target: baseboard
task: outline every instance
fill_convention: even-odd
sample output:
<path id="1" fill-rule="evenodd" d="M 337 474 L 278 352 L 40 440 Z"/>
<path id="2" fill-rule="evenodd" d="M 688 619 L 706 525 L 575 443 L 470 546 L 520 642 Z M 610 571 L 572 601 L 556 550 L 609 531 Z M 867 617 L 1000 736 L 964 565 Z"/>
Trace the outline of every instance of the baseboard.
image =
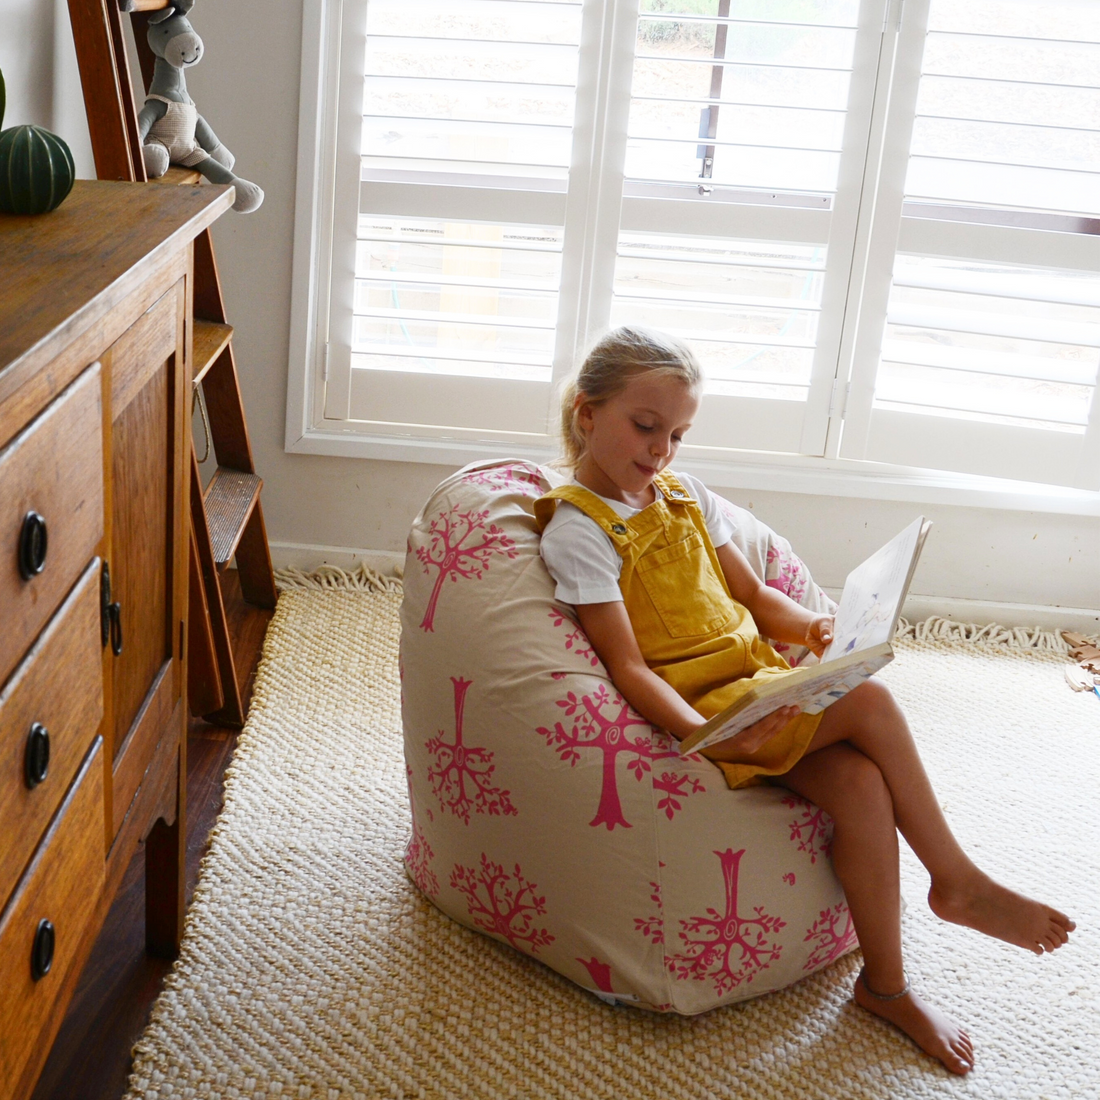
<path id="1" fill-rule="evenodd" d="M 902 614 L 909 622 L 919 622 L 934 616 L 951 620 L 955 622 L 980 624 L 997 623 L 1007 627 L 1038 628 L 1049 631 L 1071 630 L 1077 632 L 1092 635 L 1100 631 L 1100 609 L 1079 608 L 974 600 L 959 598 L 909 594 Z M 826 589 L 835 600 L 839 598 L 840 590 Z"/>
<path id="2" fill-rule="evenodd" d="M 910 594 L 903 611 L 904 617 L 913 622 L 937 616 L 963 623 L 997 623 L 1010 627 L 1041 628 L 1045 630 L 1071 630 L 1092 635 L 1100 631 L 1100 609 L 1077 608 L 1023 604 Z M 384 575 L 400 574 L 405 555 L 399 552 L 319 545 L 273 542 L 270 547 L 274 568 L 295 568 L 307 572 L 326 564 L 351 571 L 362 563 Z M 839 598 L 839 590 L 827 589 L 834 598 Z"/>
<path id="3" fill-rule="evenodd" d="M 400 575 L 405 555 L 399 552 L 319 545 L 278 542 L 270 542 L 270 550 L 274 569 L 295 568 L 307 573 L 325 564 L 350 571 L 362 564 L 386 576 Z"/>
<path id="4" fill-rule="evenodd" d="M 988 602 L 955 598 L 942 598 L 922 595 L 908 597 L 903 614 L 911 622 L 922 621 L 934 615 L 964 623 L 997 623 L 1009 627 L 1040 628 L 1053 631 L 1069 630 L 1091 635 L 1100 631 L 1100 609 Z"/>

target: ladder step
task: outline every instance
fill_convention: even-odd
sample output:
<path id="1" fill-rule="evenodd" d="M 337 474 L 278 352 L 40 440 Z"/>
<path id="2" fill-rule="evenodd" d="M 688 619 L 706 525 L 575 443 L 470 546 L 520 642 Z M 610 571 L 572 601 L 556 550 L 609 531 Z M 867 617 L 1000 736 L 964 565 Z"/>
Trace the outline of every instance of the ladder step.
<path id="1" fill-rule="evenodd" d="M 234 331 L 231 325 L 195 319 L 193 327 L 193 369 L 192 378 L 193 386 L 197 387 L 229 342 Z"/>
<path id="2" fill-rule="evenodd" d="M 204 504 L 217 571 L 224 571 L 232 559 L 246 524 L 259 497 L 263 479 L 254 474 L 219 466 L 204 493 Z"/>

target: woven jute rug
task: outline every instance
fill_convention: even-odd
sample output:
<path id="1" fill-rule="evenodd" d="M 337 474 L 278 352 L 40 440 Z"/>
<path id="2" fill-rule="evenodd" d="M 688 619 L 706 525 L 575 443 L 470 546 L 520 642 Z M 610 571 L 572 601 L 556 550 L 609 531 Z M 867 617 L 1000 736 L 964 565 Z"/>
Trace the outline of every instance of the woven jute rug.
<path id="1" fill-rule="evenodd" d="M 1061 640 L 1034 632 L 960 629 L 932 621 L 911 632 L 883 674 L 909 714 L 952 825 L 979 863 L 1002 879 L 1062 906 L 1080 923 L 1071 944 L 1044 959 L 936 920 L 925 906 L 926 876 L 908 852 L 904 865 L 905 939 L 910 977 L 924 995 L 967 1024 L 976 1044 L 977 1065 L 967 1079 L 953 1078 L 894 1029 L 849 1002 L 859 954 L 786 990 L 692 1019 L 607 1006 L 526 956 L 453 923 L 416 892 L 403 873 L 402 856 L 409 823 L 400 731 L 397 654 L 399 585 L 362 573 L 289 578 L 266 639 L 250 716 L 227 778 L 225 803 L 190 911 L 183 950 L 136 1051 L 130 1097 L 312 1100 L 564 1098 L 589 1100 L 755 1098 L 1083 1098 L 1100 1096 L 1097 1022 L 1100 1018 L 1100 699 L 1065 686 Z"/>

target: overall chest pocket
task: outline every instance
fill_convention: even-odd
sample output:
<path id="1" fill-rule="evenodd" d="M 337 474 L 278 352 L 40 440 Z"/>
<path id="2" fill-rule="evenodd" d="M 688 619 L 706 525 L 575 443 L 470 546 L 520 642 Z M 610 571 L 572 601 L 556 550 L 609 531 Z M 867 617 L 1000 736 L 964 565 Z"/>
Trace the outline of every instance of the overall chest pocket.
<path id="1" fill-rule="evenodd" d="M 733 611 L 732 604 L 713 568 L 701 535 L 694 530 L 686 539 L 646 554 L 637 563 L 636 572 L 669 634 L 677 638 L 695 637 L 712 633 L 727 622 Z"/>

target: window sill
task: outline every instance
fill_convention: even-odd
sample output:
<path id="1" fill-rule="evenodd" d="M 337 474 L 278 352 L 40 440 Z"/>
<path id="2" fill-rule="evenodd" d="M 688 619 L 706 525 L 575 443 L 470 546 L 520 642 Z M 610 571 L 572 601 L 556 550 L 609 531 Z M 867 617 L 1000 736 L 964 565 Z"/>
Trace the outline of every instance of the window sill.
<path id="1" fill-rule="evenodd" d="M 967 507 L 1100 517 L 1100 492 L 847 460 L 683 447 L 675 466 L 716 486 L 823 496 L 939 504 Z M 347 430 L 314 428 L 295 438 L 287 437 L 285 449 L 288 453 L 351 457 L 457 467 L 488 458 L 520 458 L 544 464 L 558 455 L 555 447 L 527 434 L 517 434 L 515 441 L 404 437 Z"/>

